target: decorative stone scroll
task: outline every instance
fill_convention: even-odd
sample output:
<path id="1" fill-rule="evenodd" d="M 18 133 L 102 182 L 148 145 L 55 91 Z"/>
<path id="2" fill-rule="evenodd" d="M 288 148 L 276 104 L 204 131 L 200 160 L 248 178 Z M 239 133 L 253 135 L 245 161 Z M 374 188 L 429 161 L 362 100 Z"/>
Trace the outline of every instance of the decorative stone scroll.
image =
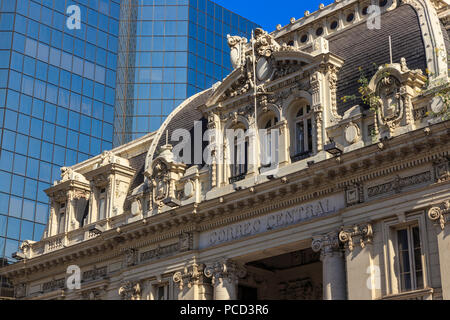
<path id="1" fill-rule="evenodd" d="M 435 222 L 439 223 L 440 228 L 443 230 L 445 229 L 445 225 L 450 219 L 449 220 L 450 206 L 450 200 L 448 200 L 437 206 L 433 207 L 428 210 L 428 215 L 429 219 Z"/>
<path id="2" fill-rule="evenodd" d="M 359 243 L 363 249 L 367 244 L 372 242 L 373 236 L 373 232 L 372 225 L 369 223 L 366 224 L 352 226 L 354 227 L 350 229 L 346 229 L 345 230 L 343 226 L 339 234 L 339 241 L 343 243 L 350 251 L 353 251 L 356 243 Z"/>
<path id="3" fill-rule="evenodd" d="M 203 264 L 197 264 L 195 263 L 191 266 L 186 266 L 182 272 L 176 272 L 173 276 L 173 281 L 178 284 L 180 290 L 183 290 L 185 287 L 190 288 L 195 285 L 202 283 L 205 277 L 204 273 L 205 265 Z"/>
<path id="4" fill-rule="evenodd" d="M 321 252 L 321 259 L 322 261 L 324 257 L 328 255 L 332 255 L 336 252 L 340 252 L 340 246 L 338 237 L 337 233 L 333 232 L 327 234 L 315 237 L 313 239 L 311 247 L 314 252 Z"/>
<path id="5" fill-rule="evenodd" d="M 439 158 L 433 162 L 436 182 L 442 182 L 446 181 L 450 179 L 450 164 L 449 158 L 445 157 L 441 157 Z"/>

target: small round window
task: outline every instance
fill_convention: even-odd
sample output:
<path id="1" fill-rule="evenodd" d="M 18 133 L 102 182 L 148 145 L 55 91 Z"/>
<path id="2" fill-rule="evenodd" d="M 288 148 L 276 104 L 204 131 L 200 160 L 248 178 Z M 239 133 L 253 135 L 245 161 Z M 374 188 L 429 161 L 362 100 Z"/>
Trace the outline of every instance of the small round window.
<path id="1" fill-rule="evenodd" d="M 290 46 L 294 46 L 294 41 L 289 41 L 287 45 Z"/>
<path id="2" fill-rule="evenodd" d="M 333 30 L 335 30 L 338 26 L 338 21 L 334 20 L 336 21 L 334 21 L 330 24 L 330 28 Z"/>
<path id="3" fill-rule="evenodd" d="M 367 15 L 368 11 L 368 7 L 366 5 L 362 10 L 362 14 L 365 15 Z"/>
<path id="4" fill-rule="evenodd" d="M 323 34 L 324 30 L 322 27 L 319 27 L 316 31 L 316 35 L 319 36 L 321 36 Z"/>
<path id="5" fill-rule="evenodd" d="M 355 14 L 351 13 L 349 14 L 348 14 L 346 19 L 348 23 L 349 22 L 352 22 L 354 19 L 354 15 Z"/>
<path id="6" fill-rule="evenodd" d="M 386 6 L 386 5 L 388 1 L 386 0 L 380 0 L 379 3 L 380 7 L 382 7 Z"/>
<path id="7" fill-rule="evenodd" d="M 308 37 L 306 34 L 302 36 L 300 40 L 302 43 L 306 43 L 308 41 Z"/>

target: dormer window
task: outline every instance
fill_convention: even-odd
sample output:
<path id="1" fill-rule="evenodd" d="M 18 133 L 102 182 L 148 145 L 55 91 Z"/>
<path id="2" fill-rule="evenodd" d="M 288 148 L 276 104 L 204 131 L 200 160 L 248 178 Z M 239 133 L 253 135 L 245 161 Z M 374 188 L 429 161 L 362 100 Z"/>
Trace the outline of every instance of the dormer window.
<path id="1" fill-rule="evenodd" d="M 98 219 L 99 221 L 105 219 L 106 217 L 106 188 L 101 188 L 99 193 L 98 204 Z"/>
<path id="2" fill-rule="evenodd" d="M 66 232 L 65 231 L 65 219 L 66 207 L 65 203 L 60 204 L 60 208 L 58 214 L 58 230 L 57 232 L 58 234 Z"/>
<path id="3" fill-rule="evenodd" d="M 312 124 L 313 114 L 310 105 L 303 104 L 299 108 L 296 114 L 295 122 L 294 139 L 294 154 L 292 158 L 293 162 L 309 157 L 311 155 L 313 148 Z"/>

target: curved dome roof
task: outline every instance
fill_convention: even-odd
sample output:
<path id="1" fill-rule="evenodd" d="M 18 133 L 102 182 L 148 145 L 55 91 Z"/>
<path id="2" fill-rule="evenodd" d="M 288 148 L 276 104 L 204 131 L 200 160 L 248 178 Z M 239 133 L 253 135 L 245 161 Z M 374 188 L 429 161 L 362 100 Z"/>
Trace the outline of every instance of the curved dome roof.
<path id="1" fill-rule="evenodd" d="M 160 147 L 166 144 L 166 134 L 168 134 L 170 144 L 170 138 L 174 130 L 182 128 L 192 133 L 195 121 L 200 121 L 205 122 L 202 112 L 199 109 L 200 106 L 204 105 L 214 91 L 212 87 L 187 99 L 181 104 L 171 113 L 158 130 L 157 134 L 147 154 L 145 168 L 148 168 L 152 160 L 157 157 Z M 203 130 L 204 132 L 206 126 L 204 124 Z"/>

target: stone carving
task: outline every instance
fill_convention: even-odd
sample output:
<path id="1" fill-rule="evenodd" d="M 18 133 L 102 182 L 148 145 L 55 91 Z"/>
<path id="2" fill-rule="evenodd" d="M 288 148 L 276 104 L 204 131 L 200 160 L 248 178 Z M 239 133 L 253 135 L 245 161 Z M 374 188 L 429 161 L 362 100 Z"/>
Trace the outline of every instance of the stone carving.
<path id="1" fill-rule="evenodd" d="M 186 266 L 182 272 L 176 272 L 173 277 L 173 281 L 178 284 L 180 290 L 183 290 L 185 287 L 190 288 L 195 285 L 202 283 L 205 279 L 204 271 L 206 266 L 203 264 L 198 264 L 194 263 L 193 265 L 188 267 Z"/>
<path id="2" fill-rule="evenodd" d="M 81 295 L 82 300 L 101 300 L 101 296 L 105 293 L 106 286 L 102 287 L 101 287 L 88 290 L 82 292 Z"/>
<path id="3" fill-rule="evenodd" d="M 192 233 L 184 232 L 179 236 L 179 251 L 181 252 L 185 252 L 193 249 L 193 235 Z"/>
<path id="4" fill-rule="evenodd" d="M 129 248 L 125 250 L 124 255 L 124 265 L 127 267 L 133 266 L 137 264 L 138 260 L 138 252 L 137 250 L 132 248 Z"/>
<path id="5" fill-rule="evenodd" d="M 14 296 L 17 298 L 22 298 L 26 296 L 26 284 L 24 283 L 23 283 L 16 285 L 14 288 Z"/>
<path id="6" fill-rule="evenodd" d="M 118 291 L 119 295 L 120 295 L 122 300 L 140 300 L 141 298 L 141 286 L 139 282 L 135 281 L 125 281 L 121 286 Z"/>
<path id="7" fill-rule="evenodd" d="M 419 184 L 431 181 L 431 172 L 427 171 L 419 174 L 403 178 L 398 176 L 392 181 L 379 185 L 368 188 L 367 193 L 367 197 L 372 197 L 391 192 L 400 192 L 402 188 Z"/>
<path id="8" fill-rule="evenodd" d="M 134 199 L 134 200 L 131 205 L 131 212 L 133 216 L 134 216 L 138 215 L 142 213 L 142 200 L 140 199 Z"/>
<path id="9" fill-rule="evenodd" d="M 153 185 L 153 197 L 155 202 L 159 202 L 168 197 L 169 193 L 169 179 L 168 168 L 165 163 L 161 161 L 157 161 L 153 168 L 153 176 L 154 180 L 152 181 Z"/>
<path id="10" fill-rule="evenodd" d="M 444 230 L 445 228 L 445 224 L 449 221 L 450 205 L 450 200 L 448 200 L 437 206 L 433 207 L 428 210 L 428 215 L 429 219 L 435 222 L 438 222 L 441 229 Z"/>
<path id="11" fill-rule="evenodd" d="M 393 131 L 399 124 L 404 114 L 404 109 L 405 105 L 404 96 L 405 90 L 401 86 L 399 80 L 392 76 L 385 76 L 378 84 L 377 91 L 379 98 L 380 96 L 379 107 L 378 120 L 380 124 L 386 126 L 391 134 Z"/>
<path id="12" fill-rule="evenodd" d="M 346 200 L 347 206 L 349 206 L 354 205 L 358 203 L 362 203 L 364 201 L 363 190 L 363 186 L 360 184 L 355 184 L 346 188 Z"/>
<path id="13" fill-rule="evenodd" d="M 450 167 L 449 162 L 450 162 L 449 158 L 448 158 L 444 156 L 439 158 L 433 162 L 434 165 L 435 179 L 437 183 L 446 181 L 450 179 Z"/>
<path id="14" fill-rule="evenodd" d="M 344 130 L 344 135 L 347 142 L 347 143 L 352 144 L 353 144 L 359 141 L 360 137 L 360 130 L 358 126 L 352 122 L 351 122 L 347 124 Z"/>
<path id="15" fill-rule="evenodd" d="M 269 57 L 271 56 L 273 52 L 279 51 L 281 47 L 274 39 L 274 38 L 261 28 L 257 28 L 256 27 L 254 37 L 255 35 L 255 50 L 260 56 L 265 57 Z"/>
<path id="16" fill-rule="evenodd" d="M 303 279 L 298 279 L 286 282 L 282 282 L 278 284 L 281 299 L 286 300 L 322 300 L 322 284 L 316 284 L 309 278 L 305 278 Z"/>
<path id="17" fill-rule="evenodd" d="M 327 234 L 315 237 L 313 239 L 311 247 L 314 252 L 321 252 L 321 259 L 322 261 L 325 256 L 334 254 L 336 252 L 340 252 L 340 246 L 339 242 L 338 235 L 336 232 L 332 232 Z"/>
<path id="18" fill-rule="evenodd" d="M 237 36 L 233 36 L 227 35 L 228 44 L 230 48 L 231 63 L 232 63 L 233 68 L 235 69 L 239 68 L 243 66 L 245 62 L 245 44 L 247 43 L 247 39 L 242 37 Z"/>
<path id="19" fill-rule="evenodd" d="M 140 257 L 140 261 L 143 262 L 161 258 L 179 252 L 179 243 L 177 242 L 178 243 L 168 245 L 166 246 L 161 246 L 159 245 L 154 249 L 141 253 Z"/>
<path id="20" fill-rule="evenodd" d="M 112 163 L 114 163 L 116 159 L 115 158 L 114 154 L 110 151 L 104 151 L 100 156 L 99 166 L 103 166 Z"/>
<path id="21" fill-rule="evenodd" d="M 339 234 L 339 241 L 343 243 L 350 251 L 354 251 L 355 243 L 359 243 L 363 249 L 367 244 L 372 243 L 373 236 L 373 232 L 372 225 L 369 223 L 366 224 L 353 226 L 351 229 L 346 229 L 342 228 Z"/>
<path id="22" fill-rule="evenodd" d="M 74 173 L 73 169 L 72 169 L 68 167 L 61 167 L 60 172 L 61 170 L 61 182 L 66 181 L 72 179 L 73 179 L 73 175 Z"/>
<path id="23" fill-rule="evenodd" d="M 244 268 L 240 266 L 233 261 L 229 260 L 219 261 L 207 266 L 204 271 L 205 276 L 211 279 L 213 285 L 227 281 L 231 283 L 237 283 L 238 279 L 246 276 L 247 272 Z"/>

